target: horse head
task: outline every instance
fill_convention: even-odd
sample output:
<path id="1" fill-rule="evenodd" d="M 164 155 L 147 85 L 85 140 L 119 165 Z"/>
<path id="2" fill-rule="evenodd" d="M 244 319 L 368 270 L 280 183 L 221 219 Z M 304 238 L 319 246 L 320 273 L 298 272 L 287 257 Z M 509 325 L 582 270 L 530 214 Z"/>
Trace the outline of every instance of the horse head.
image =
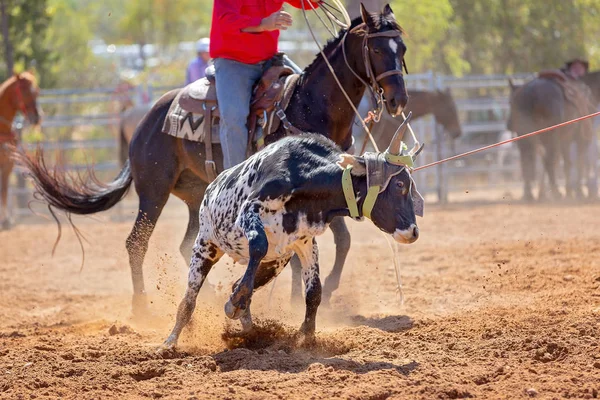
<path id="1" fill-rule="evenodd" d="M 407 49 L 402 39 L 403 30 L 397 22 L 390 6 L 386 5 L 382 13 L 369 13 L 361 3 L 361 17 L 358 26 L 355 22 L 348 32 L 347 45 L 347 61 L 356 74 L 371 87 L 380 100 L 385 102 L 388 111 L 393 117 L 400 114 L 408 102 L 408 96 L 402 72 L 405 54 Z"/>
<path id="2" fill-rule="evenodd" d="M 462 135 L 462 129 L 460 123 L 456 104 L 450 91 L 448 88 L 444 90 L 437 90 L 435 93 L 435 103 L 433 111 L 436 121 L 441 124 L 450 135 L 451 139 L 456 139 Z"/>
<path id="3" fill-rule="evenodd" d="M 31 124 L 36 125 L 40 124 L 42 112 L 37 103 L 37 99 L 40 91 L 35 76 L 29 72 L 23 72 L 14 76 L 15 80 L 13 87 L 13 96 L 14 106 L 18 111 L 22 112 L 24 116 Z"/>

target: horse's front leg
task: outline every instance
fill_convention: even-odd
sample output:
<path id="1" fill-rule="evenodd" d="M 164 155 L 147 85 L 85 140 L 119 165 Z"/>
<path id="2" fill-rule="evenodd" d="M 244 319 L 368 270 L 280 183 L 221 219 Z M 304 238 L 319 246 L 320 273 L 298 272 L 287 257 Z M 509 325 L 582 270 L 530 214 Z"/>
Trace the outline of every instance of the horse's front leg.
<path id="1" fill-rule="evenodd" d="M 9 180 L 11 172 L 13 167 L 13 162 L 8 161 L 0 165 L 0 189 L 1 193 L 0 198 L 0 229 L 10 229 L 11 225 L 11 221 L 8 208 L 8 202 Z M 4 156 L 8 158 L 9 156 L 8 152 L 7 152 L 0 147 L 0 156 Z"/>
<path id="2" fill-rule="evenodd" d="M 265 232 L 263 223 L 259 216 L 258 212 L 255 208 L 256 204 L 252 202 L 248 202 L 243 206 L 239 223 L 248 241 L 249 251 L 249 262 L 245 273 L 241 280 L 237 285 L 225 306 L 225 312 L 228 317 L 232 319 L 238 319 L 243 316 L 250 305 L 252 295 L 255 283 L 255 278 L 257 270 L 262 260 L 266 256 L 268 249 L 268 240 Z"/>
<path id="3" fill-rule="evenodd" d="M 333 219 L 329 227 L 333 234 L 336 247 L 336 253 L 334 265 L 332 270 L 325 280 L 322 298 L 324 305 L 328 306 L 333 292 L 338 289 L 343 268 L 350 249 L 351 241 L 351 237 L 343 217 L 338 217 Z"/>

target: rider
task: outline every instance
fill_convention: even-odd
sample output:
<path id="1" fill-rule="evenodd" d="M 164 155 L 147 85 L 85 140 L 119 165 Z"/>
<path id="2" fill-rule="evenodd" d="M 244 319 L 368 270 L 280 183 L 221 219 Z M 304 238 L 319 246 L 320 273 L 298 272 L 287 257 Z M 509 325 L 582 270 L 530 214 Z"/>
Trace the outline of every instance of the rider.
<path id="1" fill-rule="evenodd" d="M 589 62 L 578 58 L 565 62 L 565 66 L 562 69 L 565 74 L 574 79 L 579 79 L 584 76 L 588 72 L 589 66 Z"/>
<path id="2" fill-rule="evenodd" d="M 282 9 L 284 1 L 297 8 L 302 8 L 302 0 L 215 0 L 214 4 L 210 37 L 210 56 L 214 59 L 216 87 L 220 116 L 220 140 L 223 153 L 225 170 L 245 160 L 248 130 L 246 125 L 253 86 L 262 75 L 265 63 L 277 53 L 277 46 L 280 30 L 287 30 L 292 24 L 292 16 Z M 310 0 L 316 8 L 319 0 Z M 305 8 L 311 10 L 311 6 L 305 1 Z"/>
<path id="3" fill-rule="evenodd" d="M 205 75 L 205 71 L 208 65 L 210 60 L 209 49 L 210 40 L 207 38 L 202 38 L 196 42 L 195 47 L 196 47 L 197 57 L 191 61 L 188 65 L 186 72 L 186 85 L 204 77 Z"/>

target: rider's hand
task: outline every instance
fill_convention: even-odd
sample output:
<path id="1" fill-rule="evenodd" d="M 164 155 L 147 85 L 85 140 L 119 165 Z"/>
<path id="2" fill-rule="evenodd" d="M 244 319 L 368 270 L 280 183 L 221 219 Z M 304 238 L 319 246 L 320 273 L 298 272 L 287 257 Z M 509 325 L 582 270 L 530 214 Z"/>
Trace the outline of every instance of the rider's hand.
<path id="1" fill-rule="evenodd" d="M 285 30 L 292 25 L 292 16 L 288 13 L 284 11 L 280 10 L 263 19 L 262 18 L 261 27 L 263 31 Z"/>

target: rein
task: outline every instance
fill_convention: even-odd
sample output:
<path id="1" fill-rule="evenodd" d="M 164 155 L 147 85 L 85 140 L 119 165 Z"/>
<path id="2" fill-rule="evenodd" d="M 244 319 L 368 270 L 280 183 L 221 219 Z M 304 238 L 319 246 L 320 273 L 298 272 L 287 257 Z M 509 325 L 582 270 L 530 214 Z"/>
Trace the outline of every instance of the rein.
<path id="1" fill-rule="evenodd" d="M 389 76 L 399 75 L 403 75 L 402 70 L 393 69 L 382 73 L 376 76 L 374 72 L 369 54 L 368 40 L 377 37 L 388 37 L 393 38 L 402 36 L 399 31 L 393 31 L 379 32 L 368 34 L 364 29 L 366 25 L 364 23 L 345 33 L 342 42 L 342 49 L 344 60 L 346 65 L 357 79 L 370 90 L 376 106 L 376 109 L 371 112 L 372 119 L 375 123 L 379 123 L 383 110 L 383 88 L 379 85 L 379 81 Z M 367 78 L 370 82 L 370 85 L 363 79 L 358 74 L 349 64 L 346 50 L 345 41 L 349 32 L 359 32 L 364 33 L 362 47 L 363 49 L 362 56 L 365 67 Z M 402 63 L 406 71 L 406 65 L 403 58 Z"/>
<path id="2" fill-rule="evenodd" d="M 371 85 L 367 84 L 349 65 L 345 49 L 345 40 L 350 30 L 346 30 L 341 42 L 344 59 L 347 66 L 356 77 L 367 87 L 371 90 L 372 94 L 376 101 L 377 109 L 374 113 L 378 114 L 375 121 L 379 121 L 381 113 L 383 112 L 383 90 L 377 81 L 391 75 L 402 74 L 401 70 L 391 70 L 377 76 L 373 79 L 374 74 L 372 68 L 370 57 L 368 57 L 368 39 L 373 37 L 384 36 L 395 37 L 400 36 L 400 32 L 396 31 L 379 32 L 372 34 L 365 34 L 363 40 L 363 59 L 368 77 L 371 81 Z M 301 2 L 304 18 L 310 33 L 314 41 L 318 47 L 319 51 L 340 89 L 356 115 L 360 121 L 374 149 L 378 152 L 378 147 L 368 127 L 355 106 L 344 89 L 328 59 L 325 55 L 322 48 L 315 35 L 307 16 L 304 1 Z M 351 30 L 353 33 L 360 28 L 364 28 L 364 23 Z M 317 11 L 311 1 L 307 1 L 314 11 Z M 402 64 L 405 66 L 404 59 Z"/>

